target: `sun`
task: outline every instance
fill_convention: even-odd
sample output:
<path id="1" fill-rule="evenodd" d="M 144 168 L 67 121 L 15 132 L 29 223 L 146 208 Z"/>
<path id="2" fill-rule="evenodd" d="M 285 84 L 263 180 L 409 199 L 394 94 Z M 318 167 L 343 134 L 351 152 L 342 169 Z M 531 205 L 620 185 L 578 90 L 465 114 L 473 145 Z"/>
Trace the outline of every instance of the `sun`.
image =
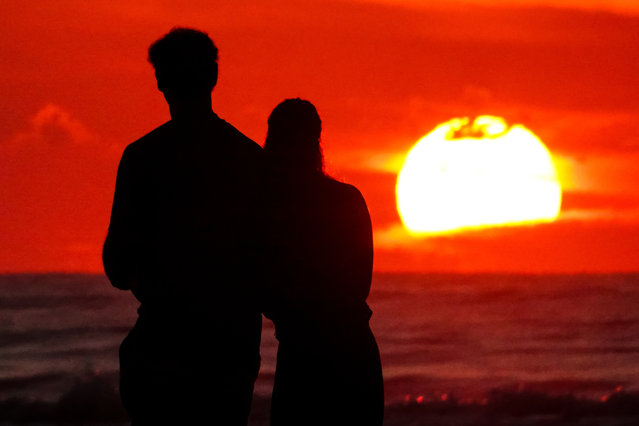
<path id="1" fill-rule="evenodd" d="M 409 152 L 399 173 L 396 187 L 397 207 L 403 223 L 410 233 L 415 235 L 454 232 L 468 229 L 554 221 L 560 213 L 562 191 L 556 169 L 549 151 L 537 136 L 521 124 L 509 126 L 502 118 L 491 116 L 479 116 L 473 121 L 468 118 L 456 118 L 437 126 L 433 131 L 422 138 Z"/>

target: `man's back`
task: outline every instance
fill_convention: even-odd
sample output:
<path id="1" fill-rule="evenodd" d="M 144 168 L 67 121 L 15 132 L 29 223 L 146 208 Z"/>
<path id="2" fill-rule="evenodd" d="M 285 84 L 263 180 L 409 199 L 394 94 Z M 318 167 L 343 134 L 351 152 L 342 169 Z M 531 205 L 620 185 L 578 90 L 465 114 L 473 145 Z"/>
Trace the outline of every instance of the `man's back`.
<path id="1" fill-rule="evenodd" d="M 121 350 L 122 394 L 125 405 L 135 419 L 137 413 L 149 419 L 150 406 L 175 403 L 176 398 L 183 398 L 181 405 L 191 405 L 196 401 L 229 396 L 220 406 L 227 408 L 248 398 L 259 367 L 259 347 L 261 316 L 254 299 L 255 291 L 255 205 L 262 159 L 261 148 L 211 112 L 207 117 L 190 120 L 172 120 L 127 147 L 120 163 L 109 233 L 104 248 L 104 269 L 115 287 L 132 290 L 141 303 L 138 322 L 123 344 Z M 233 385 L 241 395 L 233 396 Z"/>

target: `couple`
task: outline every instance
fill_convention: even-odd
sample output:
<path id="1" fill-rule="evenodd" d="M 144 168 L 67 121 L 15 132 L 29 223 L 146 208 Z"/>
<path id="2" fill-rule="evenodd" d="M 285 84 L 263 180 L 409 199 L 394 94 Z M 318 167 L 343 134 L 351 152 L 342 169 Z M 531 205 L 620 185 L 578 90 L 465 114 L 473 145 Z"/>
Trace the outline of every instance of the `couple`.
<path id="1" fill-rule="evenodd" d="M 271 410 L 271 425 L 382 425 L 383 389 L 379 351 L 368 324 L 371 312 L 366 302 L 372 274 L 372 240 L 369 214 L 361 194 L 354 188 L 325 176 L 320 145 L 321 120 L 311 102 L 291 98 L 278 105 L 269 117 L 265 147 L 261 148 L 211 111 L 211 94 L 218 77 L 217 49 L 208 35 L 197 30 L 176 28 L 150 46 L 149 53 L 159 88 L 169 105 L 171 120 L 125 148 L 119 167 L 110 224 L 103 252 L 104 269 L 114 287 L 131 291 L 140 302 L 138 320 L 120 347 L 121 397 L 134 425 L 167 424 L 246 425 L 260 360 L 261 313 L 273 320 L 279 344 Z"/>

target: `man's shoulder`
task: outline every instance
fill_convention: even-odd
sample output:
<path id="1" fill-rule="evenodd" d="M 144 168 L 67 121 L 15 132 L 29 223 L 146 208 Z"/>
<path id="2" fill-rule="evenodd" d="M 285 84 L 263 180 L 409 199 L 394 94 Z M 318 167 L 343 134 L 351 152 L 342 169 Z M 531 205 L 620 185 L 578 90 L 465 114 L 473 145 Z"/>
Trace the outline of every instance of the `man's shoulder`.
<path id="1" fill-rule="evenodd" d="M 228 139 L 234 143 L 238 144 L 247 150 L 253 152 L 257 155 L 262 155 L 262 148 L 255 142 L 251 139 L 246 136 L 236 128 L 232 125 L 223 119 L 216 117 L 219 122 L 220 127 L 223 131 Z"/>
<path id="2" fill-rule="evenodd" d="M 167 139 L 170 132 L 170 122 L 166 122 L 145 135 L 130 143 L 124 149 L 121 162 L 131 163 L 132 162 L 136 163 L 144 158 L 148 156 L 149 152 L 153 150 L 158 146 L 160 141 Z"/>
<path id="3" fill-rule="evenodd" d="M 171 122 L 169 121 L 164 123 L 138 139 L 128 145 L 125 151 L 136 152 L 147 149 L 155 144 L 160 140 L 164 140 L 171 135 Z"/>
<path id="4" fill-rule="evenodd" d="M 128 145 L 125 149 L 125 155 L 136 157 L 148 155 L 165 149 L 161 147 L 174 146 L 177 142 L 184 143 L 184 137 L 182 133 L 186 130 L 172 121 L 168 121 Z M 199 138 L 211 139 L 219 142 L 222 140 L 249 155 L 261 157 L 263 154 L 261 147 L 229 123 L 215 115 L 212 121 L 197 130 L 196 133 L 201 132 Z"/>

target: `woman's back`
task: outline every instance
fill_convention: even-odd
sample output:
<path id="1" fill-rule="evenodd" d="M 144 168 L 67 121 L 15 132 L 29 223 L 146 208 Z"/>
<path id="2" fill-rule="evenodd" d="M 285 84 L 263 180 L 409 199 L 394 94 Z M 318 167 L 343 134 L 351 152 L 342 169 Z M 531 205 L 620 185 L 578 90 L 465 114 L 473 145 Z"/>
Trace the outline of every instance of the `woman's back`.
<path id="1" fill-rule="evenodd" d="M 264 313 L 274 322 L 279 345 L 271 411 L 271 425 L 381 425 L 383 417 L 383 382 L 378 348 L 369 326 L 371 312 L 366 301 L 370 289 L 373 257 L 371 222 L 364 199 L 356 188 L 324 176 L 320 143 L 321 122 L 314 107 L 309 102 L 298 99 L 289 99 L 277 106 L 269 118 L 269 128 L 265 145 L 267 168 L 264 191 L 265 247 L 263 254 L 265 278 Z"/>
<path id="2" fill-rule="evenodd" d="M 266 227 L 268 248 L 265 252 L 269 306 L 265 313 L 276 322 L 287 322 L 289 315 L 307 324 L 321 324 L 322 328 L 339 323 L 367 323 L 371 315 L 365 300 L 369 293 L 373 260 L 371 226 L 367 208 L 359 191 L 353 187 L 320 175 L 314 175 L 288 180 L 276 177 L 269 179 L 266 192 L 268 194 Z"/>
<path id="3" fill-rule="evenodd" d="M 363 198 L 356 188 L 319 175 L 293 180 L 269 179 L 266 224 L 268 247 L 264 254 L 267 290 L 264 314 L 274 321 L 279 347 L 272 411 L 272 425 L 305 424 L 381 424 L 383 405 L 383 386 L 378 348 L 368 325 L 371 313 L 366 300 L 370 287 L 373 255 L 370 218 Z"/>

